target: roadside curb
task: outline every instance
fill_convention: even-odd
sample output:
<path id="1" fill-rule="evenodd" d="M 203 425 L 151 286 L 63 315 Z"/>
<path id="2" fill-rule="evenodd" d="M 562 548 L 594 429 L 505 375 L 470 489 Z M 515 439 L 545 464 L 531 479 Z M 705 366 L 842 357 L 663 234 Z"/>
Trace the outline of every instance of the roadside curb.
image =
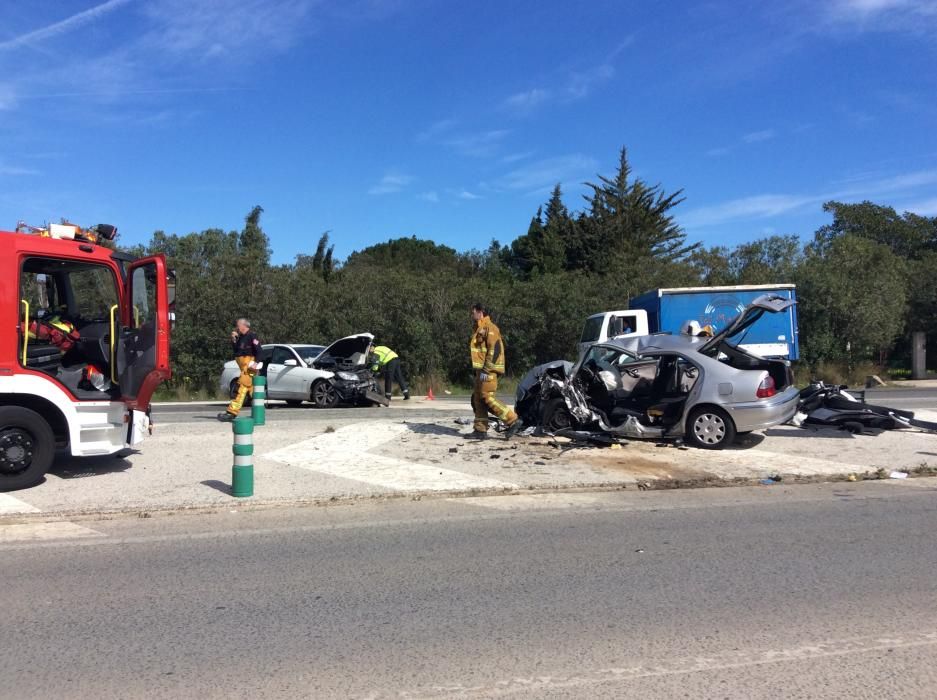
<path id="1" fill-rule="evenodd" d="M 366 495 L 354 494 L 287 499 L 234 499 L 224 502 L 184 505 L 172 505 L 149 507 L 131 506 L 127 508 L 0 514 L 0 526 L 41 522 L 110 520 L 120 518 L 145 518 L 181 515 L 204 515 L 224 512 L 266 510 L 277 508 L 323 507 L 342 505 L 347 506 L 359 503 L 398 500 L 420 500 L 561 493 L 605 492 L 629 490 L 652 491 L 690 489 L 762 486 L 762 477 L 743 477 L 727 478 L 702 474 L 697 478 L 657 479 L 637 480 L 626 482 L 602 482 L 521 488 L 479 488 L 444 491 L 399 491 Z M 806 485 L 824 483 L 888 482 L 887 478 L 872 478 L 849 481 L 850 471 L 839 474 L 805 475 L 781 474 L 782 480 L 772 486 Z M 909 479 L 930 477 L 937 479 L 933 474 L 909 474 Z"/>

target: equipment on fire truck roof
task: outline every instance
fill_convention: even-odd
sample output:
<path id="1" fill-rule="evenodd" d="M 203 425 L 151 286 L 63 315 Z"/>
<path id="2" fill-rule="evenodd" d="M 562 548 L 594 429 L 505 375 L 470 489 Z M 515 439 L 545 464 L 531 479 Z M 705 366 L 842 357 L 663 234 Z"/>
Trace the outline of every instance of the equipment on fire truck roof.
<path id="1" fill-rule="evenodd" d="M 28 224 L 24 221 L 17 221 L 16 233 L 30 233 L 56 239 L 79 240 L 96 244 L 101 239 L 110 241 L 115 239 L 117 235 L 117 227 L 109 224 L 99 224 L 86 228 L 64 221 L 59 224 L 48 224 L 41 227 Z"/>

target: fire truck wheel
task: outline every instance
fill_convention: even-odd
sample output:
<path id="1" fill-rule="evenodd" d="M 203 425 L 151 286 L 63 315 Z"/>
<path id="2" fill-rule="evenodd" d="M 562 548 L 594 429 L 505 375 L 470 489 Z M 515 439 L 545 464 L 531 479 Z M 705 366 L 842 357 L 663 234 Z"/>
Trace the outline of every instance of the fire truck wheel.
<path id="1" fill-rule="evenodd" d="M 43 417 L 32 410 L 16 406 L 0 406 L 0 492 L 19 489 L 34 485 L 41 480 L 53 463 L 55 451 L 55 437 L 50 427 Z"/>

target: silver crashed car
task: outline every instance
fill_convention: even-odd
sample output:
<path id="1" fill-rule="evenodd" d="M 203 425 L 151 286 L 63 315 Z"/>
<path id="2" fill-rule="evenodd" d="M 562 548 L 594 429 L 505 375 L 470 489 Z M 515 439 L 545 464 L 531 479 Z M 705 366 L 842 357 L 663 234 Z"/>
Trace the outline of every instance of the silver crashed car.
<path id="1" fill-rule="evenodd" d="M 752 302 L 723 331 L 710 338 L 663 334 L 612 340 L 591 346 L 576 364 L 557 362 L 534 368 L 519 385 L 516 410 L 524 420 L 554 433 L 565 429 L 600 431 L 616 437 L 661 439 L 685 437 L 689 444 L 706 449 L 720 449 L 732 443 L 737 435 L 785 423 L 793 417 L 797 409 L 799 397 L 788 361 L 763 359 L 738 347 L 747 330 L 762 314 L 783 311 L 796 302 L 774 295 L 763 295 Z"/>

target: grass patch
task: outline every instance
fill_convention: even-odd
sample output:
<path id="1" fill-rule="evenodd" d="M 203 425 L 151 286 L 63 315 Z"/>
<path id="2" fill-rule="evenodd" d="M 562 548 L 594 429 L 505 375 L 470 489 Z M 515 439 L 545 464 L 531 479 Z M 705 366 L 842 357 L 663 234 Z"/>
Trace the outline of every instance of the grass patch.
<path id="1" fill-rule="evenodd" d="M 228 396 L 222 396 L 219 392 L 217 388 L 193 387 L 182 384 L 175 386 L 163 384 L 159 387 L 154 394 L 153 400 L 157 402 L 175 402 L 206 401 L 227 400 Z"/>

